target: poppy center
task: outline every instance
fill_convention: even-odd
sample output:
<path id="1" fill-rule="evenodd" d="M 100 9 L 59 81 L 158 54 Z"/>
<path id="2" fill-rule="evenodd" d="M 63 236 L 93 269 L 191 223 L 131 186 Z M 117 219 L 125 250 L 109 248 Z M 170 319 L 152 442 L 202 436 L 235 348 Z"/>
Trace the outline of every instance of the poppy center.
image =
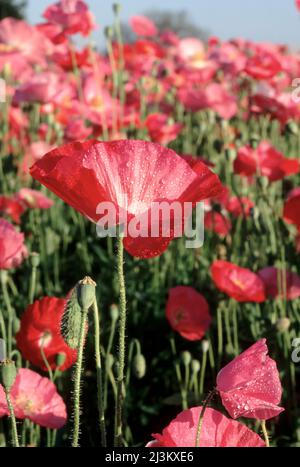
<path id="1" fill-rule="evenodd" d="M 185 313 L 184 309 L 180 308 L 181 309 L 176 310 L 174 314 L 174 323 L 176 327 L 185 317 Z"/>

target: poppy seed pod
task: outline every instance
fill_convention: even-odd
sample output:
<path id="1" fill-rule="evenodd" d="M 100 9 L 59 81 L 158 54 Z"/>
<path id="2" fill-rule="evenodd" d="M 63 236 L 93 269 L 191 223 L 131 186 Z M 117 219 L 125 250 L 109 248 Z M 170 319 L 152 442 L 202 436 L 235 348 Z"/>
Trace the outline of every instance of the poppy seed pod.
<path id="1" fill-rule="evenodd" d="M 209 351 L 210 345 L 209 341 L 205 340 L 203 341 L 202 342 L 202 349 L 203 353 L 207 353 Z"/>
<path id="2" fill-rule="evenodd" d="M 5 390 L 10 391 L 15 382 L 17 375 L 17 370 L 14 362 L 10 360 L 6 360 L 0 363 L 0 382 L 5 389 Z"/>
<path id="3" fill-rule="evenodd" d="M 143 379 L 146 373 L 146 362 L 145 357 L 141 354 L 139 354 L 134 358 L 133 363 L 133 367 L 134 373 L 137 379 Z"/>
<path id="4" fill-rule="evenodd" d="M 86 277 L 81 281 L 79 282 L 76 288 L 78 298 L 78 302 L 81 307 L 83 310 L 87 310 L 92 306 L 95 301 L 96 297 L 96 284 L 90 277 Z"/>
<path id="5" fill-rule="evenodd" d="M 30 257 L 31 266 L 34 268 L 38 268 L 40 264 L 40 255 L 37 253 L 33 252 Z"/>
<path id="6" fill-rule="evenodd" d="M 122 9 L 121 4 L 117 3 L 114 3 L 113 6 L 113 10 L 116 15 L 119 15 Z"/>
<path id="7" fill-rule="evenodd" d="M 190 353 L 191 352 L 185 351 L 183 353 L 182 351 L 181 358 L 183 363 L 185 367 L 189 366 L 192 360 L 192 357 Z"/>

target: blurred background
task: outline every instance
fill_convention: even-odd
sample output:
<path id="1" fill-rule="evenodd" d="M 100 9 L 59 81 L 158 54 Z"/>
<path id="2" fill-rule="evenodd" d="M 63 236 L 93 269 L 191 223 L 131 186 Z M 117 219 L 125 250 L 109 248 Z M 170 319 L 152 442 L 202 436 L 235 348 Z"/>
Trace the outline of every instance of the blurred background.
<path id="1" fill-rule="evenodd" d="M 158 27 L 172 29 L 178 32 L 181 36 L 186 37 L 190 35 L 204 39 L 209 35 L 216 35 L 223 40 L 227 40 L 237 36 L 252 40 L 289 44 L 295 50 L 300 42 L 300 27 L 299 16 L 295 14 L 295 7 L 294 0 L 251 0 L 251 2 L 241 2 L 241 0 L 151 0 L 122 0 L 124 24 L 133 14 L 146 14 L 154 19 Z M 49 4 L 54 3 L 50 0 L 1 0 L 0 7 L 0 17 L 11 16 L 24 16 L 32 23 L 40 23 L 42 13 Z M 109 25 L 113 21 L 112 6 L 114 0 L 101 1 L 97 0 L 87 0 L 88 4 L 96 17 L 97 23 L 103 26 Z M 95 41 L 101 45 L 103 39 L 103 28 L 95 33 Z"/>

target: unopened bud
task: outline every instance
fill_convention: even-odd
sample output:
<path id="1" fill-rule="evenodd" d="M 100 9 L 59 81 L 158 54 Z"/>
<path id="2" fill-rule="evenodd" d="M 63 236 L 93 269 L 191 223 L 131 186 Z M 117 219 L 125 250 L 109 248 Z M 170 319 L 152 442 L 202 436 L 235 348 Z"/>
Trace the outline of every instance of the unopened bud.
<path id="1" fill-rule="evenodd" d="M 66 354 L 64 353 L 59 353 L 56 357 L 56 364 L 58 368 L 62 367 L 66 361 Z"/>
<path id="2" fill-rule="evenodd" d="M 290 326 L 291 326 L 291 322 L 289 318 L 286 317 L 284 318 L 279 319 L 276 325 L 278 331 L 282 333 L 283 333 L 289 330 Z"/>
<path id="3" fill-rule="evenodd" d="M 259 135 L 255 134 L 252 134 L 250 138 L 250 144 L 253 149 L 257 149 L 258 145 L 259 145 L 260 139 Z"/>
<path id="4" fill-rule="evenodd" d="M 137 379 L 143 379 L 146 373 L 146 362 L 145 358 L 142 354 L 138 354 L 134 359 L 133 363 L 133 367 L 134 373 Z"/>
<path id="5" fill-rule="evenodd" d="M 114 3 L 113 6 L 113 10 L 116 15 L 119 15 L 122 9 L 121 4 L 117 3 Z"/>
<path id="6" fill-rule="evenodd" d="M 289 122 L 288 122 L 287 126 L 287 130 L 293 135 L 297 136 L 299 133 L 299 128 L 295 121 L 291 121 Z"/>
<path id="7" fill-rule="evenodd" d="M 185 366 L 189 366 L 192 360 L 192 357 L 190 353 L 191 352 L 186 351 L 182 352 L 181 357 L 181 358 L 184 365 Z"/>
<path id="8" fill-rule="evenodd" d="M 76 288 L 77 289 L 77 293 L 78 299 L 79 304 L 83 310 L 87 310 L 92 306 L 96 299 L 96 284 L 90 277 L 86 277 L 86 278 L 79 282 Z"/>
<path id="9" fill-rule="evenodd" d="M 112 306 L 111 304 L 110 311 L 110 316 L 112 321 L 114 322 L 118 320 L 119 318 L 119 309 L 117 305 L 113 304 Z"/>
<path id="10" fill-rule="evenodd" d="M 105 33 L 106 38 L 108 39 L 112 39 L 114 34 L 113 29 L 113 28 L 109 26 L 107 27 L 106 27 L 104 31 Z"/>
<path id="11" fill-rule="evenodd" d="M 17 375 L 17 370 L 14 362 L 10 360 L 6 360 L 0 363 L 0 382 L 4 388 L 5 390 L 10 391 L 15 382 Z"/>
<path id="12" fill-rule="evenodd" d="M 14 317 L 13 322 L 13 329 L 14 335 L 18 333 L 20 330 L 21 326 L 20 319 L 16 317 Z"/>
<path id="13" fill-rule="evenodd" d="M 209 341 L 205 340 L 203 340 L 202 343 L 202 349 L 203 353 L 207 353 L 209 351 L 210 345 Z"/>
<path id="14" fill-rule="evenodd" d="M 200 372 L 201 366 L 199 361 L 197 360 L 192 360 L 191 366 L 192 368 L 192 370 L 194 374 L 198 374 Z"/>

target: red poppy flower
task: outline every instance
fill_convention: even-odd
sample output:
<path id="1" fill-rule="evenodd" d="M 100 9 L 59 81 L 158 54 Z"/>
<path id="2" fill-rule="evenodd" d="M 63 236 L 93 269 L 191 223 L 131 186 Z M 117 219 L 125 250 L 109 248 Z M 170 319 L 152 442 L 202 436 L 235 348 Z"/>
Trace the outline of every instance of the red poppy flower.
<path id="1" fill-rule="evenodd" d="M 150 37 L 156 36 L 158 34 L 158 30 L 153 21 L 150 19 L 144 16 L 132 16 L 130 20 L 130 24 L 132 29 L 135 34 L 139 36 Z"/>
<path id="2" fill-rule="evenodd" d="M 296 2 L 296 6 L 299 11 L 300 11 L 300 0 L 295 0 Z"/>
<path id="3" fill-rule="evenodd" d="M 42 356 L 42 349 L 52 370 L 53 369 L 66 370 L 75 363 L 77 352 L 69 348 L 61 335 L 60 329 L 61 321 L 66 303 L 66 300 L 52 297 L 46 297 L 28 306 L 21 319 L 21 327 L 16 336 L 17 345 L 23 357 L 34 365 L 46 371 L 47 369 Z M 65 359 L 64 363 L 58 367 L 57 362 L 57 358 L 59 354 L 63 355 Z"/>
<path id="4" fill-rule="evenodd" d="M 85 2 L 81 0 L 60 0 L 60 1 L 48 7 L 43 14 L 43 17 L 49 22 L 63 27 L 64 33 L 68 35 L 81 34 L 84 36 L 88 36 L 91 31 L 95 28 L 95 22 L 93 16 Z"/>
<path id="5" fill-rule="evenodd" d="M 210 211 L 205 214 L 205 227 L 207 230 L 212 231 L 218 235 L 222 237 L 226 237 L 230 232 L 232 227 L 230 220 L 228 219 L 222 214 L 218 212 L 214 211 Z"/>
<path id="6" fill-rule="evenodd" d="M 300 297 L 300 277 L 296 274 L 290 271 L 285 271 L 272 267 L 267 267 L 258 272 L 258 274 L 265 284 L 266 292 L 268 296 L 275 299 L 284 297 L 288 300 L 293 300 Z"/>
<path id="7" fill-rule="evenodd" d="M 289 194 L 284 206 L 284 211 L 283 216 L 285 221 L 290 224 L 295 225 L 298 229 L 299 231 L 300 227 L 300 188 L 297 188 L 294 190 Z"/>
<path id="8" fill-rule="evenodd" d="M 234 172 L 239 175 L 249 177 L 256 175 L 257 173 L 268 178 L 270 182 L 275 182 L 281 180 L 287 176 L 299 173 L 300 167 L 299 161 L 296 159 L 286 159 L 283 154 L 278 151 L 266 141 L 262 141 L 256 151 L 249 146 L 246 146 L 240 149 L 234 164 Z"/>
<path id="9" fill-rule="evenodd" d="M 224 406 L 230 415 L 235 419 L 242 417 L 263 420 L 267 420 L 277 416 L 285 410 L 277 405 L 281 402 L 282 390 L 279 375 L 275 361 L 268 356 L 268 350 L 265 338 L 255 344 L 250 348 L 235 359 L 219 372 L 217 379 L 217 389 L 219 392 Z"/>
<path id="10" fill-rule="evenodd" d="M 30 369 L 19 369 L 16 380 L 11 390 L 10 394 L 16 418 L 21 419 L 28 419 L 37 424 L 43 427 L 54 429 L 59 429 L 63 427 L 67 420 L 66 406 L 63 400 L 57 391 L 56 387 L 48 378 L 44 378 Z M 4 391 L 0 383 L 0 418 L 9 414 Z"/>
<path id="11" fill-rule="evenodd" d="M 5 196 L 0 196 L 0 214 L 3 214 L 9 216 L 16 224 L 20 224 L 21 220 L 20 218 L 25 211 L 26 210 L 23 204 L 19 200 Z"/>
<path id="12" fill-rule="evenodd" d="M 100 202 L 109 202 L 115 206 L 118 223 L 128 220 L 143 224 L 144 220 L 150 213 L 154 202 L 164 201 L 168 203 L 178 202 L 182 205 L 186 202 L 196 203 L 210 197 L 217 196 L 221 189 L 221 184 L 217 176 L 210 171 L 207 166 L 199 162 L 193 169 L 179 156 L 172 151 L 156 144 L 142 141 L 132 141 L 128 140 L 105 143 L 94 141 L 66 145 L 51 152 L 35 164 L 31 170 L 32 176 L 81 213 L 91 220 L 97 223 L 103 218 L 96 212 Z M 150 239 L 149 230 L 141 232 L 144 237 L 134 238 L 129 234 L 124 240 L 124 245 L 128 252 L 134 256 L 141 258 L 148 258 L 158 256 L 164 252 L 174 237 L 174 233 L 164 236 L 162 232 L 162 226 L 159 224 L 159 237 Z"/>
<path id="13" fill-rule="evenodd" d="M 28 254 L 27 249 L 24 243 L 24 234 L 18 232 L 13 225 L 8 222 L 4 219 L 0 219 L 0 270 L 6 270 L 14 268 L 20 266 L 21 264 Z"/>
<path id="14" fill-rule="evenodd" d="M 168 123 L 168 116 L 164 114 L 156 114 L 152 114 L 148 115 L 147 120 L 146 118 L 145 124 L 149 133 L 151 140 L 155 142 L 163 145 L 167 145 L 176 139 L 185 125 L 178 123 Z"/>
<path id="15" fill-rule="evenodd" d="M 279 61 L 274 54 L 268 53 L 267 51 L 261 52 L 263 51 L 258 51 L 253 57 L 249 58 L 245 69 L 246 73 L 252 77 L 257 80 L 266 80 L 270 79 L 283 70 Z"/>
<path id="16" fill-rule="evenodd" d="M 237 218 L 240 217 L 249 217 L 251 213 L 251 211 L 254 207 L 254 204 L 249 198 L 245 197 L 240 198 L 236 197 L 231 197 L 225 204 L 227 211 L 235 217 Z"/>
<path id="17" fill-rule="evenodd" d="M 218 289 L 225 293 L 232 298 L 239 302 L 251 302 L 260 303 L 266 300 L 264 284 L 260 277 L 249 270 L 241 268 L 231 263 L 223 261 L 215 261 L 211 268 L 211 272 L 213 280 Z"/>
<path id="18" fill-rule="evenodd" d="M 200 341 L 205 335 L 210 326 L 212 319 L 209 310 L 209 305 L 204 297 L 191 287 L 177 287 L 170 290 L 166 310 L 166 316 L 172 328 L 176 331 L 184 338 L 191 341 Z"/>
<path id="19" fill-rule="evenodd" d="M 265 444 L 259 435 L 249 429 L 245 425 L 229 419 L 219 412 L 211 408 L 207 408 L 205 412 L 200 439 L 200 447 L 209 448 L 207 447 L 228 448 L 265 447 Z M 176 448 L 191 448 L 196 446 L 197 431 L 202 407 L 197 407 L 185 411 L 179 414 L 176 419 L 171 422 L 169 426 L 164 429 L 162 435 L 157 434 L 153 435 L 155 441 L 149 444 L 148 447 Z"/>

